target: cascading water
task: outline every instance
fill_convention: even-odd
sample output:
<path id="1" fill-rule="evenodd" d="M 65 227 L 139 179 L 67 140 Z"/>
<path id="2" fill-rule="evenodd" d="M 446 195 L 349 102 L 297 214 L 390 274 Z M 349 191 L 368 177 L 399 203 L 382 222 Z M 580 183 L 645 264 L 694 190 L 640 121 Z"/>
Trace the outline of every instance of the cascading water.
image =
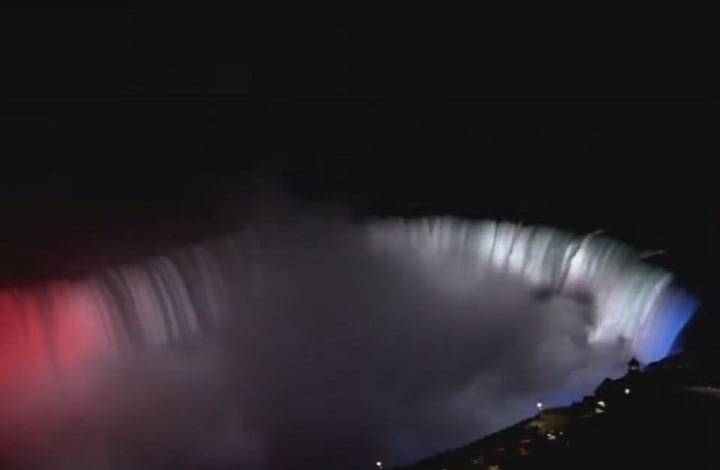
<path id="1" fill-rule="evenodd" d="M 677 336 L 692 316 L 697 303 L 691 297 L 672 284 L 672 274 L 640 262 L 642 255 L 622 244 L 599 236 L 599 232 L 579 237 L 546 227 L 530 227 L 517 224 L 489 222 L 471 223 L 447 218 L 443 219 L 428 219 L 408 223 L 400 221 L 379 224 L 373 228 L 377 241 L 393 247 L 394 252 L 411 250 L 431 262 L 441 263 L 450 256 L 461 256 L 465 262 L 475 265 L 475 271 L 469 273 L 470 280 L 482 278 L 482 273 L 489 270 L 508 274 L 549 295 L 585 297 L 594 304 L 594 322 L 588 338 L 591 343 L 612 343 L 620 339 L 630 341 L 632 352 L 643 362 L 653 362 L 661 359 L 669 353 Z"/>
<path id="2" fill-rule="evenodd" d="M 561 403 L 593 388 L 606 374 L 618 373 L 632 354 L 647 362 L 665 357 L 694 308 L 694 301 L 671 282 L 670 274 L 642 263 L 630 248 L 595 234 L 578 236 L 552 229 L 507 223 L 431 219 L 412 221 L 377 221 L 364 226 L 315 220 L 298 226 L 261 227 L 168 253 L 140 263 L 108 269 L 83 279 L 0 289 L 0 387 L 7 392 L 0 400 L 0 440 L 0 459 L 8 447 L 19 448 L 17 423 L 35 422 L 24 427 L 45 450 L 54 448 L 53 439 L 43 435 L 47 426 L 103 437 L 104 461 L 114 461 L 120 451 L 126 468 L 147 465 L 147 460 L 175 468 L 202 466 L 209 459 L 257 468 L 290 468 L 300 459 L 307 465 L 359 465 L 383 452 L 388 461 L 406 461 L 487 432 L 527 414 L 539 394 Z M 38 389 L 57 395 L 50 383 L 85 383 L 63 389 L 62 400 L 30 400 Z M 154 410 L 173 431 L 149 426 L 135 409 Z M 354 442 L 342 455 L 327 455 L 328 441 Z M 188 438 L 188 430 L 208 421 L 207 440 Z M 123 363 L 121 379 L 107 380 L 114 363 Z M 25 414 L 10 410 L 19 403 Z"/>
<path id="3" fill-rule="evenodd" d="M 118 267 L 81 280 L 58 282 L 20 288 L 5 288 L 0 291 L 0 384 L 7 387 L 47 374 L 74 368 L 84 363 L 125 353 L 131 354 L 144 348 L 170 345 L 190 339 L 212 328 L 226 312 L 221 304 L 227 300 L 217 258 L 205 246 L 196 246 L 169 256 L 154 258 L 142 264 Z"/>

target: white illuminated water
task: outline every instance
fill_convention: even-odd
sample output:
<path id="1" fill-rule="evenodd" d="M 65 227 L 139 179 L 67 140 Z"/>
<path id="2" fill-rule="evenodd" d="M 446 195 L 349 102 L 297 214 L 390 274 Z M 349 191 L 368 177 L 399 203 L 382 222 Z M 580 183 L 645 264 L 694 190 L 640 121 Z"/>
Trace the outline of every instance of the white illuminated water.
<path id="1" fill-rule="evenodd" d="M 641 362 L 652 362 L 663 358 L 669 353 L 678 335 L 696 308 L 696 301 L 673 283 L 673 274 L 642 262 L 642 254 L 621 243 L 604 237 L 599 233 L 580 235 L 540 226 L 526 226 L 516 223 L 487 221 L 473 222 L 450 218 L 384 221 L 371 226 L 371 231 L 377 245 L 384 246 L 396 254 L 411 251 L 429 263 L 441 263 L 450 257 L 461 258 L 471 267 L 464 275 L 466 283 L 479 283 L 487 271 L 514 276 L 544 294 L 585 298 L 593 304 L 594 320 L 587 339 L 594 344 L 611 344 L 621 341 L 630 343 L 633 352 Z M 430 269 L 429 275 L 443 272 Z M 444 282 L 436 276 L 436 282 Z"/>

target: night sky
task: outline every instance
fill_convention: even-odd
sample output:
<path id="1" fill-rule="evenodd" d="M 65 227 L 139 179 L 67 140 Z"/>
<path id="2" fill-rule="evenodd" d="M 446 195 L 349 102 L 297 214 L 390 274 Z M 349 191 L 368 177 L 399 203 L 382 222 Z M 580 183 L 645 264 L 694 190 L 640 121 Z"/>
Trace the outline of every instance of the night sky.
<path id="1" fill-rule="evenodd" d="M 0 149 L 3 165 L 0 175 L 0 279 L 14 283 L 84 273 L 97 267 L 154 254 L 172 246 L 228 230 L 228 212 L 240 221 L 257 187 L 272 182 L 297 197 L 340 205 L 359 215 L 403 215 L 450 214 L 470 218 L 500 218 L 585 232 L 599 229 L 642 250 L 667 250 L 653 261 L 677 273 L 679 282 L 700 295 L 704 307 L 688 335 L 692 345 L 711 346 L 715 337 L 718 273 L 717 173 L 711 168 L 719 149 L 720 107 L 712 94 L 707 55 L 694 44 L 704 43 L 702 28 L 679 44 L 671 36 L 650 34 L 630 43 L 603 29 L 589 31 L 581 21 L 570 32 L 520 22 L 505 30 L 488 14 L 462 20 L 414 12 L 378 15 L 342 13 L 332 20 L 312 13 L 257 16 L 254 12 L 210 17 L 191 12 L 154 14 L 97 10 L 11 10 L 0 14 Z"/>

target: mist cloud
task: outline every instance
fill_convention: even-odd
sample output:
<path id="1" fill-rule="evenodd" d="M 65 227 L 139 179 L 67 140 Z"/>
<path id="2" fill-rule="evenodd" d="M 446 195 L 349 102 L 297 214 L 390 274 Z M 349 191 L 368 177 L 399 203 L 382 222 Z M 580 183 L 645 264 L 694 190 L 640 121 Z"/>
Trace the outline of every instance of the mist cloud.
<path id="1" fill-rule="evenodd" d="M 392 240 L 377 236 L 380 225 L 354 221 L 341 215 L 292 210 L 279 217 L 257 219 L 238 232 L 134 267 L 111 270 L 87 282 L 117 287 L 102 290 L 116 301 L 102 313 L 110 317 L 126 315 L 111 328 L 136 332 L 114 332 L 107 351 L 57 375 L 38 378 L 35 385 L 4 399 L 0 414 L 0 453 L 7 461 L 39 468 L 251 468 L 256 469 L 371 468 L 375 460 L 401 464 L 473 439 L 534 412 L 536 402 L 565 403 L 593 389 L 605 375 L 618 375 L 633 352 L 632 337 L 599 342 L 591 340 L 598 324 L 597 301 L 559 288 L 550 296 L 537 296 L 537 286 L 510 269 L 490 269 L 463 245 L 431 254 L 418 249 L 418 238 L 399 236 L 397 230 L 382 229 Z M 131 318 L 145 318 L 133 328 Z M 137 310 L 134 317 L 121 309 Z"/>

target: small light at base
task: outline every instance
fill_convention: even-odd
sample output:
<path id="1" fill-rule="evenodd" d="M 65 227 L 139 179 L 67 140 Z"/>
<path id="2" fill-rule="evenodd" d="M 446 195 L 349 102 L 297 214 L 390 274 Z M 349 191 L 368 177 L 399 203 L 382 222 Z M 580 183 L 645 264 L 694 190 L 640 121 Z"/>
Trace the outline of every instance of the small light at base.
<path id="1" fill-rule="evenodd" d="M 377 461 L 376 464 L 377 468 L 381 469 L 382 467 L 382 463 L 381 461 Z"/>
<path id="2" fill-rule="evenodd" d="M 629 388 L 625 388 L 624 390 L 624 394 L 627 395 L 628 395 L 632 392 L 631 391 Z"/>

